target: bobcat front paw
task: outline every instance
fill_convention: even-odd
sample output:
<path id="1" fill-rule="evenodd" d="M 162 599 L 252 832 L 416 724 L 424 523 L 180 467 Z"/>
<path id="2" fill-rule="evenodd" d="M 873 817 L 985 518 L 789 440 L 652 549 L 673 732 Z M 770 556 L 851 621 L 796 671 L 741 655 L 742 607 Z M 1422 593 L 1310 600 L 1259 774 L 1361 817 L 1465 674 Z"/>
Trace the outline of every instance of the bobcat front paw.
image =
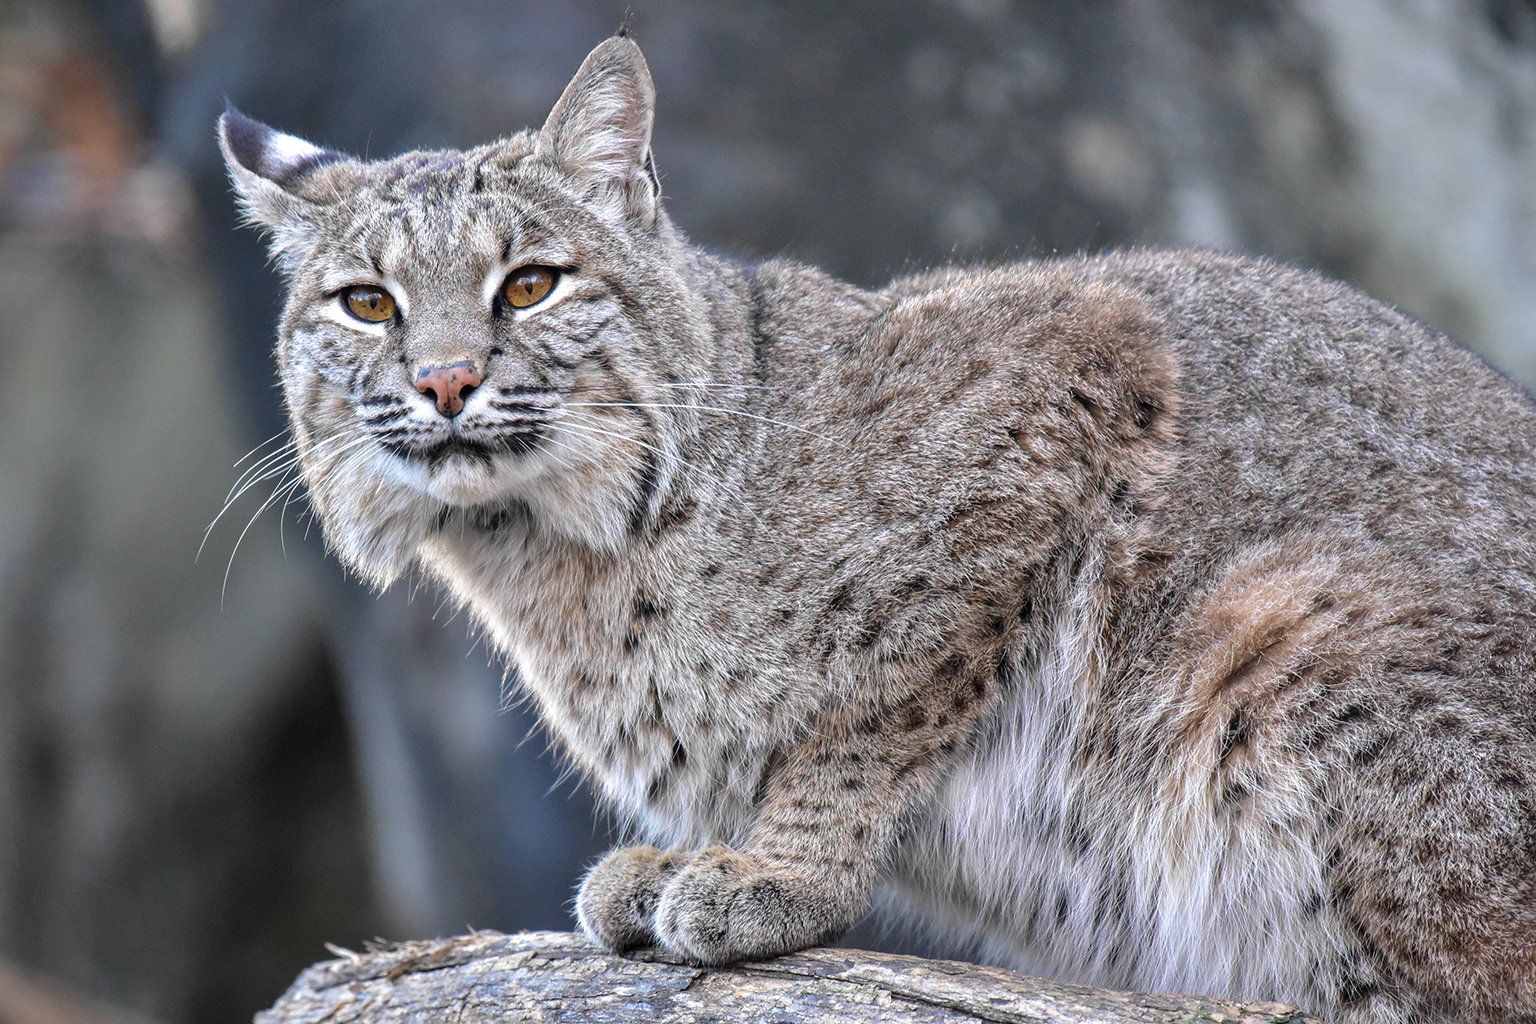
<path id="1" fill-rule="evenodd" d="M 583 881 L 577 899 L 577 916 L 582 929 L 597 943 L 616 951 L 656 944 L 658 938 L 653 922 L 658 902 L 663 888 L 685 860 L 677 854 L 664 852 L 650 845 L 617 849 L 610 853 L 591 870 Z"/>
<path id="2" fill-rule="evenodd" d="M 805 879 L 784 870 L 768 868 L 724 846 L 712 846 L 692 856 L 664 886 L 655 915 L 655 935 L 665 947 L 701 963 L 716 964 L 775 956 L 835 939 L 849 926 L 847 908 L 817 894 Z"/>

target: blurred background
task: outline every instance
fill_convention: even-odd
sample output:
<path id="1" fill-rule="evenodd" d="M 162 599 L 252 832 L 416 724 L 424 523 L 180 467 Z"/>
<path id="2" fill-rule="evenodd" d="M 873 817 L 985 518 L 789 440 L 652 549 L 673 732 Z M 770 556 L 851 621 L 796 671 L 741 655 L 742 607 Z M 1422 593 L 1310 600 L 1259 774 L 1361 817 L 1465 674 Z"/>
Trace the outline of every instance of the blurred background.
<path id="1" fill-rule="evenodd" d="M 613 0 L 0 0 L 0 525 L 0 1023 L 248 1020 L 325 948 L 485 928 L 566 928 L 576 876 L 612 839 L 581 786 L 562 777 L 526 710 L 501 710 L 502 667 L 429 585 L 402 585 L 378 598 L 345 577 L 294 500 L 258 512 L 280 478 L 265 480 L 229 509 L 195 561 L 204 530 L 239 475 L 283 426 L 270 353 L 281 290 L 254 232 L 239 228 L 213 136 L 225 100 L 280 128 L 359 155 L 470 145 L 540 121 L 586 52 L 627 19 L 649 59 L 660 97 L 654 151 L 673 218 L 702 245 L 745 256 L 794 255 L 871 286 L 907 269 L 1141 244 L 1194 244 L 1271 255 L 1341 276 L 1462 339 L 1522 382 L 1536 381 L 1536 13 L 1532 0 Z M 902 942 L 866 926 L 852 942 Z"/>

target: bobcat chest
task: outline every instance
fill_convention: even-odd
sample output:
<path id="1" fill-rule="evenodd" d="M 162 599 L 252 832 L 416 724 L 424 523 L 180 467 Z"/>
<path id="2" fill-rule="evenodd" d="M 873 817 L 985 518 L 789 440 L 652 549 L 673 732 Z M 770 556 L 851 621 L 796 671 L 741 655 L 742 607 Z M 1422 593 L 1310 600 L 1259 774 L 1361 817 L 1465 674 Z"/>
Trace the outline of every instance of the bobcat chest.
<path id="1" fill-rule="evenodd" d="M 454 535 L 442 537 L 424 549 L 432 566 L 477 611 L 500 646 L 512 653 L 522 682 L 538 701 L 545 723 L 576 760 L 597 779 L 609 800 L 669 841 L 727 841 L 746 827 L 767 763 L 805 719 L 814 696 L 754 634 L 746 601 L 723 602 L 713 595 L 679 590 L 641 559 L 609 564 L 528 542 L 526 538 Z"/>

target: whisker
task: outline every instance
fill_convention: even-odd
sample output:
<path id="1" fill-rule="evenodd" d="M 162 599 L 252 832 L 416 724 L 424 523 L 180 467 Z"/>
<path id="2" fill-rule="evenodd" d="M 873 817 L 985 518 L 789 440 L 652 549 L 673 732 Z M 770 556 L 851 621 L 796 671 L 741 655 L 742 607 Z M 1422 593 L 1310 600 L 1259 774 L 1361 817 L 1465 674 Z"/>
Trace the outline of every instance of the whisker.
<path id="1" fill-rule="evenodd" d="M 277 449 L 265 455 L 248 467 L 235 481 L 226 497 L 226 501 L 240 489 L 241 485 L 254 474 L 258 474 L 264 469 L 268 467 L 275 461 L 279 461 L 296 450 L 296 442 L 289 441 Z"/>
<path id="2" fill-rule="evenodd" d="M 297 461 L 297 450 L 290 448 L 286 448 L 249 468 L 235 483 L 226 497 L 226 503 L 237 498 L 251 486 L 281 473 L 288 466 Z"/>
<path id="3" fill-rule="evenodd" d="M 274 477 L 281 477 L 292 467 L 297 458 L 286 462 L 244 482 L 238 490 L 229 495 L 219 511 L 205 529 L 197 551 L 194 556 L 194 564 L 198 561 L 213 531 L 224 516 L 243 495 L 253 487 Z"/>
<path id="4" fill-rule="evenodd" d="M 260 515 L 301 482 L 302 477 L 298 477 L 291 481 L 280 485 L 252 516 L 237 539 L 228 561 L 221 588 L 220 608 L 223 609 L 227 593 L 227 587 L 234 560 L 243 539 Z"/>
<path id="5" fill-rule="evenodd" d="M 231 468 L 238 469 L 240 465 L 277 439 L 282 437 L 289 432 L 290 428 L 286 427 L 277 433 L 253 447 L 247 454 L 243 456 L 234 463 Z"/>
<path id="6" fill-rule="evenodd" d="M 288 494 L 279 510 L 279 533 L 280 545 L 284 558 L 287 559 L 285 525 L 287 508 L 295 501 L 300 492 L 301 488 L 290 488 Z"/>
<path id="7" fill-rule="evenodd" d="M 547 435 L 542 439 L 549 443 L 554 444 L 564 449 L 577 455 L 582 454 L 580 450 L 574 446 Z M 550 457 L 554 459 L 563 467 L 574 474 L 576 470 L 575 466 L 551 452 L 549 452 Z"/>
<path id="8" fill-rule="evenodd" d="M 841 440 L 780 420 L 724 407 L 707 406 L 689 403 L 609 402 L 567 402 L 567 408 L 584 407 L 657 408 L 685 409 L 734 415 L 775 425 L 812 436 L 852 451 L 852 447 Z"/>
<path id="9" fill-rule="evenodd" d="M 331 471 L 340 474 L 350 473 L 354 464 L 367 458 L 372 453 L 370 449 L 358 446 L 358 450 L 349 453 L 339 466 L 335 466 Z M 317 520 L 313 507 L 309 504 L 299 519 L 306 524 L 303 539 L 308 540 L 311 527 Z M 284 500 L 279 522 L 281 538 L 283 521 L 282 516 L 299 491 L 291 486 L 289 496 Z M 346 449 L 344 447 L 328 454 L 333 457 Z M 359 444 L 368 438 L 357 439 Z M 302 483 L 302 478 L 294 483 Z"/>
<path id="10" fill-rule="evenodd" d="M 666 458 L 674 459 L 684 467 L 696 473 L 724 484 L 727 479 L 707 473 L 704 469 L 675 453 L 670 453 L 631 436 L 600 428 L 590 423 L 572 419 L 563 419 L 560 423 L 569 428 L 616 438 L 634 443 Z M 742 487 L 738 483 L 728 486 L 736 501 L 738 508 L 745 511 L 761 527 L 767 531 L 768 538 L 777 546 L 777 541 L 765 521 L 745 498 Z M 570 416 L 592 418 L 592 414 L 572 411 Z"/>
<path id="11" fill-rule="evenodd" d="M 669 452 L 655 445 L 632 436 L 600 427 L 591 422 L 594 417 L 590 414 L 572 411 L 570 419 L 561 420 L 561 424 L 571 429 L 584 431 L 591 435 L 600 435 L 635 444 L 665 458 L 674 459 L 682 466 L 697 473 L 705 473 L 703 468 L 674 452 Z"/>
<path id="12" fill-rule="evenodd" d="M 665 458 L 674 460 L 683 467 L 697 473 L 704 474 L 705 470 L 674 452 L 669 452 L 650 443 L 631 436 L 599 427 L 591 423 L 573 419 L 561 420 L 562 425 L 570 429 L 585 432 L 590 436 L 599 435 L 606 438 L 612 438 L 634 444 Z M 610 447 L 617 447 L 610 440 Z M 573 413 L 573 417 L 583 414 Z"/>
<path id="13" fill-rule="evenodd" d="M 333 459 L 353 448 L 340 465 L 331 470 L 341 473 L 349 472 L 355 462 L 367 457 L 369 453 L 366 442 L 370 439 L 365 435 L 360 437 L 348 439 L 341 438 L 329 439 L 327 443 L 316 447 L 320 458 Z M 287 488 L 287 494 L 279 513 L 279 526 L 280 540 L 284 545 L 284 554 L 286 558 L 285 537 L 283 531 L 286 510 L 299 492 L 298 485 L 303 483 L 302 474 Z M 296 459 L 289 463 L 290 468 L 297 463 Z M 305 539 L 309 534 L 306 528 Z"/>
<path id="14" fill-rule="evenodd" d="M 297 453 L 288 453 L 291 457 L 276 465 L 267 466 L 262 472 L 245 480 L 227 499 L 212 521 L 207 525 L 193 562 L 198 561 L 214 529 L 224 516 L 247 491 L 263 481 L 275 478 L 285 478 L 298 462 Z M 357 438 L 337 438 L 316 446 L 315 453 L 322 458 L 332 458 L 350 449 L 371 440 L 365 435 Z M 257 516 L 269 506 L 264 503 Z M 242 529 L 241 538 L 246 533 Z"/>
<path id="15" fill-rule="evenodd" d="M 235 498 L 251 484 L 270 477 L 281 470 L 275 469 L 273 464 L 297 453 L 297 440 L 290 440 L 278 449 L 269 454 L 250 467 L 237 480 L 226 497 L 226 502 Z M 318 443 L 314 449 L 316 456 L 325 456 L 327 448 L 349 443 L 350 439 L 338 437 Z"/>
<path id="16" fill-rule="evenodd" d="M 226 497 L 225 509 L 242 494 L 257 483 L 281 474 L 297 460 L 296 443 L 290 441 L 284 447 L 262 459 L 259 463 L 249 468 L 239 479 Z M 326 445 L 322 444 L 316 447 L 316 453 L 325 455 Z M 338 438 L 331 442 L 333 446 L 347 440 Z M 217 515 L 210 528 L 217 522 Z"/>
<path id="17" fill-rule="evenodd" d="M 601 428 L 587 422 L 564 420 L 561 424 L 569 429 L 586 431 L 590 434 L 601 435 L 635 444 L 656 454 L 668 458 L 676 458 L 679 463 L 691 469 L 699 469 L 690 463 L 678 456 L 650 443 L 622 433 Z"/>
<path id="18" fill-rule="evenodd" d="M 732 388 L 776 390 L 780 386 L 774 385 L 741 383 L 729 382 L 676 382 L 674 383 L 659 383 L 646 385 L 661 388 L 687 388 L 691 387 L 712 388 Z"/>
<path id="19" fill-rule="evenodd" d="M 296 489 L 295 485 L 301 481 L 290 480 L 285 473 L 276 486 L 284 495 L 284 499 L 279 509 L 279 532 L 280 550 L 284 559 L 287 559 L 286 542 L 283 528 L 284 524 L 283 513 L 292 495 Z"/>

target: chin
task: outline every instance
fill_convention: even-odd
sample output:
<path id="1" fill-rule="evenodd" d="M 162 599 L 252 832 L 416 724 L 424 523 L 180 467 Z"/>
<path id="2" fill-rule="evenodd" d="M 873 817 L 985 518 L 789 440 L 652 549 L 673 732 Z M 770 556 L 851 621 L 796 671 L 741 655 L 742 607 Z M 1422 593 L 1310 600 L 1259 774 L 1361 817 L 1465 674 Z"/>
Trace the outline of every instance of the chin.
<path id="1" fill-rule="evenodd" d="M 410 487 L 436 500 L 455 507 L 471 507 L 514 497 L 547 471 L 539 459 L 517 454 L 497 454 L 488 459 L 464 455 L 455 455 L 429 462 L 399 458 L 395 459 L 397 475 Z"/>

